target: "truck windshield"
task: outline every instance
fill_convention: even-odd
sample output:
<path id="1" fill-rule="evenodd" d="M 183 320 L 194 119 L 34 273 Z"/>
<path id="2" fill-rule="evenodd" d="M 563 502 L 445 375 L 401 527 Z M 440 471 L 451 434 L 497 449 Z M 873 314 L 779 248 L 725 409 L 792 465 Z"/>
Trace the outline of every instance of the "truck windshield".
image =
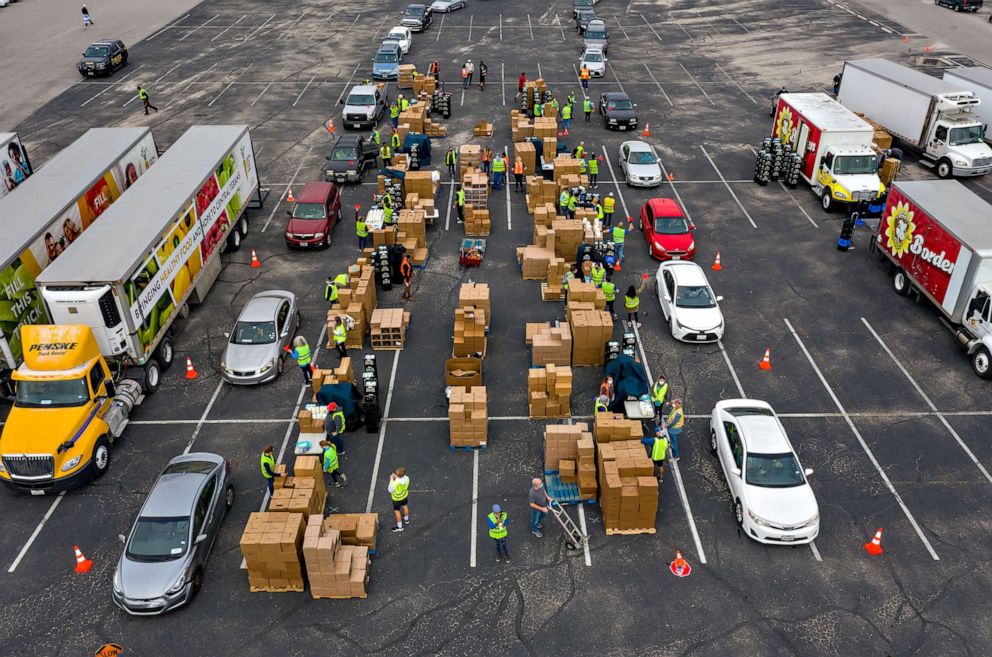
<path id="1" fill-rule="evenodd" d="M 68 380 L 40 381 L 16 381 L 16 406 L 30 408 L 53 407 L 71 407 L 83 405 L 90 400 L 86 378 Z"/>
<path id="2" fill-rule="evenodd" d="M 877 172 L 877 158 L 872 155 L 859 155 L 857 156 L 837 156 L 834 161 L 834 174 L 839 175 L 873 174 Z"/>
<path id="3" fill-rule="evenodd" d="M 324 205 L 317 203 L 298 203 L 293 210 L 293 218 L 310 219 L 323 219 L 325 216 Z"/>
<path id="4" fill-rule="evenodd" d="M 88 57 L 97 58 L 104 57 L 108 56 L 109 52 L 109 48 L 102 46 L 89 46 L 84 53 L 84 57 Z"/>
<path id="5" fill-rule="evenodd" d="M 268 344 L 275 342 L 276 338 L 276 331 L 274 322 L 255 322 L 239 321 L 236 325 L 231 340 L 233 344 L 245 345 Z"/>
<path id="6" fill-rule="evenodd" d="M 953 146 L 965 145 L 975 143 L 981 143 L 983 140 L 983 130 L 981 125 L 973 126 L 950 129 L 949 143 Z"/>
<path id="7" fill-rule="evenodd" d="M 138 519 L 127 547 L 127 556 L 136 561 L 168 561 L 181 557 L 187 550 L 190 523 L 187 517 L 164 518 L 158 517 L 145 517 Z"/>
<path id="8" fill-rule="evenodd" d="M 330 159 L 337 161 L 352 160 L 357 159 L 357 150 L 352 147 L 337 147 L 333 149 Z"/>
<path id="9" fill-rule="evenodd" d="M 374 105 L 375 101 L 374 96 L 370 94 L 353 94 L 348 97 L 345 105 L 352 106 L 357 106 Z"/>

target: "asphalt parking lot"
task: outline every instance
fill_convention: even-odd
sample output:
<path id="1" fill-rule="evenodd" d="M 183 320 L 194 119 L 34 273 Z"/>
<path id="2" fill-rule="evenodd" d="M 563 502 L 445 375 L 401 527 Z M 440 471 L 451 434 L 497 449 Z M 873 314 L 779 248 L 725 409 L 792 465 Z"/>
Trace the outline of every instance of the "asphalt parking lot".
<path id="1" fill-rule="evenodd" d="M 273 384 L 248 389 L 222 384 L 218 367 L 225 332 L 251 294 L 270 288 L 292 289 L 303 298 L 303 335 L 323 344 L 323 278 L 338 273 L 357 253 L 351 221 L 336 228 L 330 251 L 287 252 L 282 235 L 286 191 L 318 177 L 332 139 L 323 126 L 351 85 L 366 76 L 378 39 L 396 23 L 404 2 L 304 2 L 289 8 L 254 0 L 208 0 L 131 48 L 131 64 L 109 81 L 80 80 L 17 127 L 39 165 L 91 126 L 151 125 L 158 144 L 167 146 L 193 124 L 249 123 L 267 203 L 252 213 L 248 243 L 264 264 L 251 269 L 248 248 L 225 257 L 225 270 L 208 298 L 179 329 L 177 353 L 191 356 L 201 376 L 189 382 L 177 366 L 135 415 L 106 478 L 56 498 L 6 496 L 0 546 L 0 642 L 17 655 L 91 654 L 103 642 L 120 642 L 130 655 L 411 654 L 476 655 L 978 655 L 992 653 L 986 606 L 992 584 L 989 554 L 992 410 L 987 391 L 931 308 L 892 294 L 886 267 L 867 252 L 868 229 L 858 229 L 853 252 L 835 250 L 841 215 L 823 213 L 807 188 L 759 187 L 751 181 L 755 148 L 769 131 L 768 103 L 774 89 L 827 90 L 843 59 L 876 55 L 909 62 L 904 36 L 919 50 L 927 40 L 890 20 L 839 3 L 760 0 L 701 5 L 605 0 L 596 7 L 612 31 L 607 75 L 592 81 L 590 97 L 615 89 L 630 93 L 670 179 L 658 190 L 636 190 L 617 182 L 616 151 L 627 135 L 577 121 L 567 142 L 607 156 L 598 187 L 618 196 L 617 215 L 639 216 L 641 204 L 655 196 L 676 197 L 696 224 L 697 261 L 707 267 L 719 250 L 724 270 L 708 273 L 729 324 L 722 344 L 677 344 L 666 331 L 653 286 L 642 302 L 641 355 L 653 375 L 666 374 L 689 415 L 680 461 L 665 478 L 656 535 L 605 537 L 596 504 L 571 510 L 591 536 L 588 552 L 570 553 L 556 527 L 541 541 L 525 531 L 527 482 L 542 470 L 542 422 L 527 420 L 525 322 L 560 319 L 561 303 L 541 303 L 538 283 L 521 280 L 513 248 L 531 242 L 532 223 L 522 196 L 509 191 L 490 195 L 493 230 L 483 267 L 465 272 L 456 263 L 462 231 L 452 216 L 450 184 L 439 191 L 440 220 L 428 231 L 431 258 L 417 280 L 405 350 L 377 352 L 380 380 L 389 382 L 381 431 L 350 433 L 342 466 L 350 481 L 328 497 L 329 511 L 377 511 L 388 524 L 387 473 L 400 465 L 410 472 L 413 526 L 401 535 L 381 532 L 368 600 L 315 601 L 307 594 L 249 594 L 238 544 L 246 519 L 264 503 L 257 452 L 271 442 L 281 458 L 292 450 L 295 414 L 305 394 L 294 367 Z M 405 58 L 423 70 L 436 58 L 455 104 L 446 139 L 435 140 L 436 166 L 448 144 L 484 143 L 513 150 L 507 122 L 519 73 L 544 78 L 559 97 L 582 92 L 574 65 L 581 51 L 566 2 L 537 6 L 470 0 L 468 8 L 437 18 Z M 111 580 L 120 544 L 149 487 L 168 459 L 185 450 L 218 452 L 233 461 L 238 497 L 212 554 L 202 593 L 193 605 L 162 618 L 130 618 L 111 603 Z M 722 472 L 707 451 L 708 417 L 716 400 L 742 396 L 767 400 L 778 411 L 811 478 L 821 511 L 821 534 L 811 546 L 768 548 L 738 534 Z M 491 284 L 493 315 L 484 377 L 489 390 L 490 446 L 486 451 L 449 452 L 442 369 L 460 284 L 470 279 Z M 510 511 L 512 565 L 494 563 L 482 517 L 495 501 Z M 655 270 L 637 233 L 629 236 L 620 288 Z M 599 368 L 577 368 L 572 412 L 591 415 Z M 466 58 L 489 65 L 488 89 L 461 89 L 457 71 Z M 666 568 L 678 548 L 694 567 L 688 579 L 674 579 Z M 160 111 L 145 118 L 133 93 L 136 81 L 145 85 Z M 72 545 L 79 545 L 96 564 L 86 576 L 72 573 Z M 345 189 L 342 207 L 368 202 L 370 183 Z M 882 526 L 885 556 L 871 558 L 860 547 Z M 472 138 L 472 126 L 483 118 L 496 123 L 493 139 Z M 379 306 L 401 306 L 400 291 L 379 292 Z M 931 173 L 908 162 L 903 176 L 925 178 Z M 988 180 L 964 182 L 991 200 Z M 772 372 L 757 368 L 765 348 L 771 348 Z"/>

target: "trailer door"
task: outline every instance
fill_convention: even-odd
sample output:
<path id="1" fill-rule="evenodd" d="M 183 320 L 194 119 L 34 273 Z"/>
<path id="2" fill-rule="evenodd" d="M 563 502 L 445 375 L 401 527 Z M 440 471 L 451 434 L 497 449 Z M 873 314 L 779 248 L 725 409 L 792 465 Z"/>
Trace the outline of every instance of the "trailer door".
<path id="1" fill-rule="evenodd" d="M 803 158 L 803 172 L 808 170 L 812 171 L 812 164 L 808 161 L 815 158 L 815 152 L 807 150 L 807 146 L 810 132 L 808 123 L 804 121 L 801 124 L 796 143 L 794 146 L 794 152 L 800 154 Z"/>

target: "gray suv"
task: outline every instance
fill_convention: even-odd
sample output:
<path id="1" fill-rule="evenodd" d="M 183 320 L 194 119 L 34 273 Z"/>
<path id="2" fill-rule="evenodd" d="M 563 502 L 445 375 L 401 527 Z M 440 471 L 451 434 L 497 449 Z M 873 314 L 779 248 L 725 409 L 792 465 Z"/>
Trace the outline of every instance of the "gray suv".
<path id="1" fill-rule="evenodd" d="M 223 519 L 234 502 L 234 489 L 230 479 L 230 465 L 223 457 L 210 453 L 190 453 L 172 459 L 154 484 L 128 536 L 119 535 L 125 547 L 113 576 L 113 601 L 123 610 L 132 615 L 158 615 L 184 605 L 192 600 L 202 587 L 203 573 L 209 553 L 218 535 Z"/>

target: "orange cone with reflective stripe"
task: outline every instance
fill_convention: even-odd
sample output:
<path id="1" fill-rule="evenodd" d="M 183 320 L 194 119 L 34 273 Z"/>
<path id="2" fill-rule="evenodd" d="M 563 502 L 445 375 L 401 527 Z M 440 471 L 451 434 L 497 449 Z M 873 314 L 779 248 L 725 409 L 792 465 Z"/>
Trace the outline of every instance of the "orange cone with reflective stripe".
<path id="1" fill-rule="evenodd" d="M 688 577 L 691 573 L 691 567 L 681 554 L 681 552 L 677 550 L 675 560 L 670 563 L 670 571 L 675 575 L 679 577 Z"/>
<path id="2" fill-rule="evenodd" d="M 759 368 L 762 370 L 770 371 L 772 368 L 770 361 L 770 347 L 767 347 L 763 357 L 759 364 Z"/>
<path id="3" fill-rule="evenodd" d="M 719 250 L 716 255 L 715 260 L 711 268 L 712 270 L 717 271 L 722 271 L 720 252 Z"/>
<path id="4" fill-rule="evenodd" d="M 74 548 L 76 563 L 75 572 L 80 573 L 88 573 L 92 567 L 93 562 L 85 557 L 77 545 Z"/>
<path id="5" fill-rule="evenodd" d="M 196 379 L 198 375 L 197 371 L 194 368 L 190 357 L 188 355 L 186 358 L 186 379 Z"/>
<path id="6" fill-rule="evenodd" d="M 257 268 L 261 267 L 261 263 L 257 257 L 254 247 L 251 252 L 251 268 Z"/>
<path id="7" fill-rule="evenodd" d="M 291 203 L 295 203 L 295 198 L 294 196 L 291 188 L 289 188 L 287 192 L 286 199 L 287 202 Z"/>
<path id="8" fill-rule="evenodd" d="M 884 551 L 881 546 L 882 528 L 879 528 L 872 539 L 869 543 L 864 544 L 864 548 L 869 555 L 876 556 L 882 555 Z"/>
<path id="9" fill-rule="evenodd" d="M 650 125 L 651 124 L 647 123 L 645 125 L 645 129 L 643 130 L 642 135 L 645 139 L 650 137 Z"/>

